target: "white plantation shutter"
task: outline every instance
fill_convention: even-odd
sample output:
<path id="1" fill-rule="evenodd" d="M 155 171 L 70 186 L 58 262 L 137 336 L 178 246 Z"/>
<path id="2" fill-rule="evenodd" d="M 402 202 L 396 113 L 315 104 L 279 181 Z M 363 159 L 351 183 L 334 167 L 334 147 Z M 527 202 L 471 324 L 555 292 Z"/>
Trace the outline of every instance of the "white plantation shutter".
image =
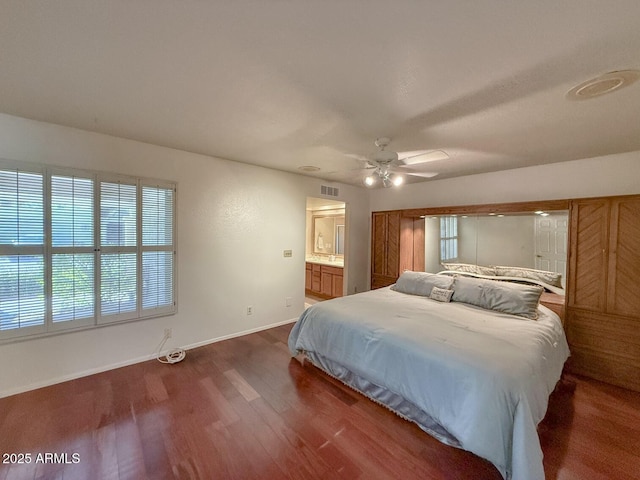
<path id="1" fill-rule="evenodd" d="M 2 221 L 0 225 L 0 243 L 7 245 L 23 246 L 35 245 L 41 248 L 43 244 L 43 174 L 16 170 L 0 170 L 0 217 Z"/>
<path id="2" fill-rule="evenodd" d="M 43 173 L 3 168 L 0 173 L 0 337 L 10 337 L 23 332 L 36 333 L 45 329 L 44 250 L 44 212 Z"/>
<path id="3" fill-rule="evenodd" d="M 174 303 L 174 192 L 173 187 L 143 185 L 142 191 L 142 311 L 173 309 Z"/>
<path id="4" fill-rule="evenodd" d="M 51 206 L 52 246 L 57 247 L 88 247 L 92 250 L 94 246 L 94 179 L 74 176 L 51 175 Z"/>
<path id="5" fill-rule="evenodd" d="M 101 247 L 136 247 L 137 227 L 137 185 L 129 184 L 106 182 L 100 182 L 100 241 Z"/>
<path id="6" fill-rule="evenodd" d="M 0 280 L 0 331 L 31 327 L 44 326 L 45 322 L 44 277 L 44 260 L 42 255 L 4 255 L 0 258 L 3 274 Z"/>
<path id="7" fill-rule="evenodd" d="M 94 179 L 70 175 L 52 175 L 50 187 L 51 203 L 51 247 L 52 253 L 51 276 L 51 300 L 52 322 L 60 328 L 68 328 L 91 324 L 95 315 L 95 306 L 94 197 Z"/>
<path id="8" fill-rule="evenodd" d="M 70 254 L 53 254 L 52 259 L 52 319 L 53 323 L 62 322 L 69 322 L 73 320 L 87 319 L 92 320 L 95 315 L 95 290 L 94 285 L 95 255 L 91 253 L 72 253 Z M 73 326 L 79 326 L 76 322 Z"/>
<path id="9" fill-rule="evenodd" d="M 458 240 L 457 217 L 453 216 L 440 217 L 440 261 L 447 261 L 456 260 L 458 257 Z"/>
<path id="10" fill-rule="evenodd" d="M 137 317 L 137 275 L 137 216 L 137 185 L 120 182 L 110 182 L 102 181 L 100 187 L 100 322 L 118 321 Z"/>
<path id="11" fill-rule="evenodd" d="M 143 283 L 142 306 L 144 310 L 161 308 L 162 307 L 172 307 L 174 302 L 173 297 L 173 285 L 174 281 L 173 268 L 173 252 L 152 252 L 143 252 L 142 256 L 143 272 Z"/>
<path id="12" fill-rule="evenodd" d="M 102 324 L 170 314 L 176 312 L 175 283 L 175 185 L 169 182 L 161 184 L 136 178 L 76 170 L 27 165 L 0 160 L 0 340 L 72 329 L 93 327 Z"/>

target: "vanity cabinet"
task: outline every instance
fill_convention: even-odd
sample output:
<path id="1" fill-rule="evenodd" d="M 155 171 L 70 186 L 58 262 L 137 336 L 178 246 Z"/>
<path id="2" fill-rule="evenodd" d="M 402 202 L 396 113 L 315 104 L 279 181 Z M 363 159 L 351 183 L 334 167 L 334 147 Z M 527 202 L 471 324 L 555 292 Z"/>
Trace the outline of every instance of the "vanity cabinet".
<path id="1" fill-rule="evenodd" d="M 343 296 L 343 268 L 339 267 L 319 264 L 317 263 L 307 262 L 305 273 L 305 289 L 307 293 L 324 298 L 333 298 Z"/>
<path id="2" fill-rule="evenodd" d="M 372 230 L 371 263 L 371 288 L 375 289 L 394 284 L 404 270 L 424 271 L 424 220 L 420 218 L 404 217 L 401 211 L 387 211 L 385 212 L 373 212 L 371 226 Z"/>
<path id="3" fill-rule="evenodd" d="M 312 279 L 313 273 L 312 264 L 307 262 L 305 266 L 306 266 L 305 271 L 305 290 L 307 291 L 311 291 L 312 289 Z"/>
<path id="4" fill-rule="evenodd" d="M 603 381 L 635 390 L 640 392 L 640 295 L 636 292 L 640 278 L 640 195 L 633 196 L 572 200 L 571 205 L 571 215 L 569 273 L 566 328 L 567 337 L 572 354 L 568 362 L 571 371 Z"/>

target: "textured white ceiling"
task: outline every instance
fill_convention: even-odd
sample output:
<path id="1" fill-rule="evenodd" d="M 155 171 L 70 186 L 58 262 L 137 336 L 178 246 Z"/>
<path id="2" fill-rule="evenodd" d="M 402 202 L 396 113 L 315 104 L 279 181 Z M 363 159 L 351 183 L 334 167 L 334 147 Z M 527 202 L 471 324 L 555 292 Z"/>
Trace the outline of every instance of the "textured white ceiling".
<path id="1" fill-rule="evenodd" d="M 321 167 L 315 176 L 359 185 L 364 173 L 359 162 L 346 154 L 368 155 L 375 151 L 374 140 L 381 136 L 392 137 L 392 150 L 441 149 L 451 158 L 421 166 L 440 178 L 640 150 L 640 81 L 611 94 L 581 102 L 565 100 L 566 91 L 585 80 L 613 70 L 640 69 L 640 0 L 443 1 L 375 1 L 121 0 L 99 1 L 77 0 L 1 0 L 0 5 L 0 112 L 80 128 L 208 155 L 295 172 L 304 164 Z"/>

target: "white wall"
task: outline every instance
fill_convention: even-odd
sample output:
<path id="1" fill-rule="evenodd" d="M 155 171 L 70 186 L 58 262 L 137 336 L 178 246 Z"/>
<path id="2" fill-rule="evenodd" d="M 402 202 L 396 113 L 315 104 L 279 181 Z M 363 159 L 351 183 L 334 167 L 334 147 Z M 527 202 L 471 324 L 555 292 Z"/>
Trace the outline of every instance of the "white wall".
<path id="1" fill-rule="evenodd" d="M 172 316 L 0 345 L 0 357 L 4 359 L 0 374 L 0 397 L 149 358 L 160 341 L 165 327 L 173 328 L 173 337 L 167 347 L 198 345 L 295 319 L 301 313 L 304 303 L 305 210 L 307 196 L 320 197 L 320 180 L 123 139 L 0 114 L 0 158 L 83 168 L 177 181 L 178 313 Z M 368 245 L 368 190 L 338 184 L 341 196 L 334 199 L 346 202 L 349 221 L 345 275 L 349 294 L 366 288 L 368 281 L 368 252 L 357 245 Z M 284 249 L 293 249 L 293 258 L 283 258 Z M 285 307 L 285 297 L 292 297 L 292 307 Z M 253 305 L 253 315 L 246 316 L 247 305 Z"/>
<path id="2" fill-rule="evenodd" d="M 535 215 L 480 216 L 458 216 L 458 258 L 451 263 L 464 263 L 482 265 L 503 265 L 535 268 Z M 439 217 L 426 217 L 425 222 L 425 271 L 435 273 L 443 270 L 440 261 L 440 238 Z"/>
<path id="3" fill-rule="evenodd" d="M 503 171 L 406 185 L 399 189 L 377 189 L 371 191 L 371 211 L 392 210 L 397 209 L 494 203 L 593 197 L 615 195 L 636 194 L 640 193 L 640 151 L 630 153 Z"/>
<path id="4" fill-rule="evenodd" d="M 502 217 L 496 216 L 483 216 L 478 218 L 477 227 L 477 255 L 474 263 L 481 265 L 496 265 L 517 266 L 535 268 L 535 216 L 507 216 Z"/>

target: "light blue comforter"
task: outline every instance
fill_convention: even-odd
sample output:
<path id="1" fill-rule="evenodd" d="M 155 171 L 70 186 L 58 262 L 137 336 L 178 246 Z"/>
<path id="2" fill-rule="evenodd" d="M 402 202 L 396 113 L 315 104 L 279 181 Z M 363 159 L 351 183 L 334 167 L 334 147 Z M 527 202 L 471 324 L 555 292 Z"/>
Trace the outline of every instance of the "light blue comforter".
<path id="1" fill-rule="evenodd" d="M 289 339 L 289 348 L 294 356 L 303 352 L 327 371 L 327 365 L 337 364 L 353 374 L 404 398 L 427 414 L 455 438 L 461 447 L 491 461 L 505 478 L 516 480 L 544 480 L 541 450 L 536 428 L 546 412 L 549 395 L 559 379 L 569 351 L 559 318 L 547 308 L 540 306 L 540 317 L 535 321 L 481 309 L 460 303 L 440 303 L 427 298 L 396 292 L 387 288 L 318 303 L 307 309 L 292 329 Z M 428 426 L 420 425 L 431 432 Z"/>

